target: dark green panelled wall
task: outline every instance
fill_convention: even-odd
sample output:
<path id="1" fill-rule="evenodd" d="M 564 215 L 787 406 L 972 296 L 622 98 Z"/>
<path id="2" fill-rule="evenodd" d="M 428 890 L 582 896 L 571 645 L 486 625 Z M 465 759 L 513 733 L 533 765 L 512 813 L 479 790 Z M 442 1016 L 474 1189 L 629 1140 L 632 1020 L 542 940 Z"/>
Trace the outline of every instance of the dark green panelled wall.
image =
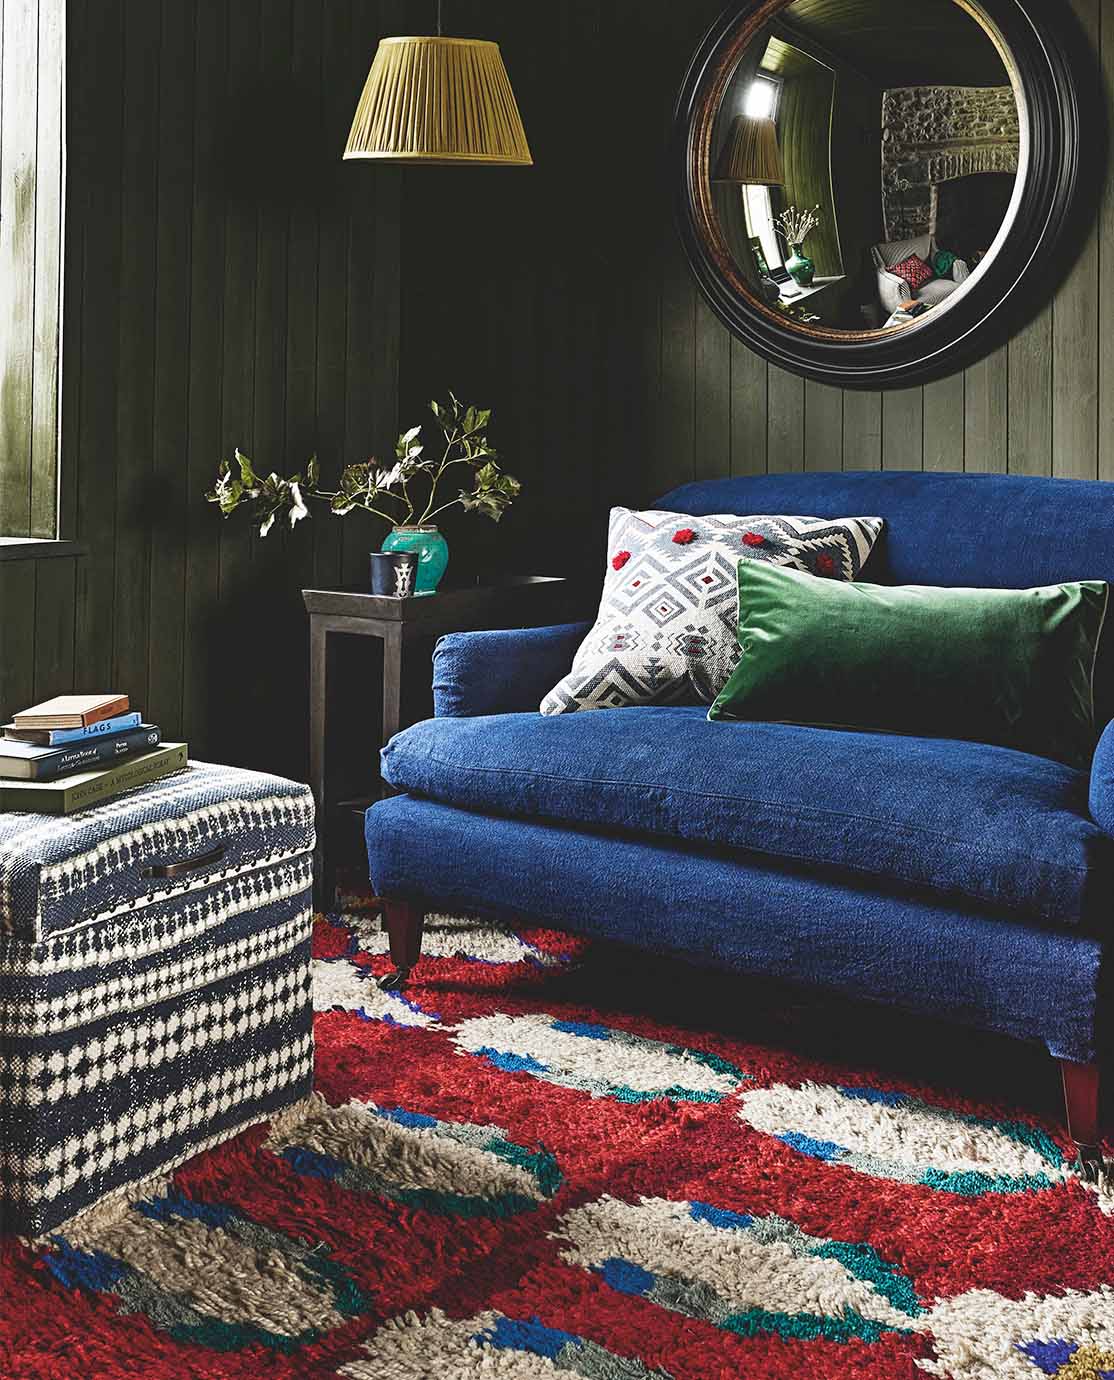
<path id="1" fill-rule="evenodd" d="M 642 504 L 688 478 L 784 469 L 909 468 L 999 470 L 1114 479 L 1114 190 L 1109 188 L 1085 250 L 1054 298 L 1012 342 L 970 369 L 924 388 L 883 394 L 839 392 L 768 367 L 723 331 L 697 295 L 672 230 L 671 105 L 687 58 L 721 0 L 444 0 L 446 30 L 500 40 L 538 160 L 534 171 L 385 170 L 340 164 L 337 155 L 378 33 L 430 29 L 433 0 L 70 0 L 70 148 L 63 377 L 63 531 L 89 544 L 72 587 L 13 574 L 24 562 L 6 562 L 0 592 L 24 657 L 0 679 L 5 703 L 78 684 L 127 688 L 171 734 L 186 733 L 197 753 L 298 772 L 304 768 L 305 638 L 297 591 L 302 583 L 359 579 L 376 530 L 319 519 L 313 531 L 263 543 L 241 528 L 223 527 L 198 497 L 218 457 L 239 443 L 262 464 L 295 464 L 315 448 L 325 464 L 382 450 L 431 395 L 450 388 L 494 407 L 505 465 L 524 481 L 524 497 L 499 529 L 473 517 L 449 528 L 455 569 L 577 570 L 598 562 L 610 503 Z M 1109 79 L 1114 75 L 1114 4 L 1075 0 Z M 24 611 L 34 589 L 51 592 L 40 633 Z"/>
<path id="2" fill-rule="evenodd" d="M 539 164 L 532 184 L 489 181 L 491 214 L 465 223 L 454 236 L 436 214 L 444 184 L 465 196 L 465 180 L 407 182 L 404 244 L 403 388 L 411 394 L 444 376 L 483 393 L 501 408 L 508 451 L 524 457 L 534 497 L 531 515 L 555 561 L 576 538 L 588 495 L 599 506 L 618 494 L 639 503 L 688 478 L 789 469 L 896 468 L 1003 471 L 1114 479 L 1114 181 L 1108 181 L 1100 214 L 1081 255 L 1053 298 L 1014 339 L 975 366 L 926 387 L 882 393 L 850 392 L 804 382 L 757 359 L 720 327 L 695 290 L 671 226 L 673 171 L 663 153 L 672 100 L 688 55 L 721 6 L 719 0 L 696 0 L 684 5 L 634 0 L 521 7 L 512 0 L 456 0 L 453 20 L 497 35 L 520 89 Z M 1104 70 L 1108 103 L 1114 72 L 1114 3 L 1077 0 L 1075 8 Z M 531 549 L 530 521 L 515 527 L 517 550 Z"/>
<path id="3" fill-rule="evenodd" d="M 300 588 L 361 579 L 375 534 L 368 523 L 324 520 L 294 537 L 261 541 L 245 523 L 225 524 L 202 498 L 220 459 L 239 445 L 263 470 L 299 468 L 315 450 L 326 464 L 365 458 L 394 437 L 399 353 L 400 175 L 340 163 L 347 127 L 379 36 L 406 21 L 405 7 L 383 0 L 68 0 L 69 130 L 63 330 L 62 532 L 85 543 L 72 600 L 72 678 L 80 687 L 118 686 L 172 737 L 187 736 L 196 754 L 294 772 L 305 771 L 306 639 Z M 51 687 L 25 669 L 4 707 Z"/>

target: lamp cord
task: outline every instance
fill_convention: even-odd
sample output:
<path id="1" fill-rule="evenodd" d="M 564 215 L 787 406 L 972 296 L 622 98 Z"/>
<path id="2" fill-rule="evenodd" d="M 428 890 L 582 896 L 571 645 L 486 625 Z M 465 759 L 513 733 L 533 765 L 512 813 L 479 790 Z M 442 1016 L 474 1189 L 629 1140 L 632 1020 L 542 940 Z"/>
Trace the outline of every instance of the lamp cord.
<path id="1" fill-rule="evenodd" d="M 442 6 L 443 0 L 437 0 L 437 33 L 439 38 L 443 35 L 442 16 Z"/>

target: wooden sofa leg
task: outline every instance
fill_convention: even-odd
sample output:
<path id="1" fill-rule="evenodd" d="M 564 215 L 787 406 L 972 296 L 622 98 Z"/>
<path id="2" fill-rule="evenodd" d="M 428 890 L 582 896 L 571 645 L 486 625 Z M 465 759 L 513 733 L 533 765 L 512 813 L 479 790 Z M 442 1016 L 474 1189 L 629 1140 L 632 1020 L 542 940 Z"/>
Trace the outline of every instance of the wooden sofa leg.
<path id="1" fill-rule="evenodd" d="M 1081 1064 L 1060 1060 L 1068 1132 L 1077 1148 L 1081 1173 L 1090 1182 L 1097 1182 L 1103 1170 L 1103 1158 L 1099 1142 L 1100 1069 L 1098 1064 Z"/>
<path id="2" fill-rule="evenodd" d="M 379 980 L 378 985 L 382 990 L 393 991 L 401 990 L 420 957 L 424 920 L 424 911 L 408 902 L 395 900 L 383 900 L 383 924 L 389 938 L 390 954 L 396 969 Z"/>

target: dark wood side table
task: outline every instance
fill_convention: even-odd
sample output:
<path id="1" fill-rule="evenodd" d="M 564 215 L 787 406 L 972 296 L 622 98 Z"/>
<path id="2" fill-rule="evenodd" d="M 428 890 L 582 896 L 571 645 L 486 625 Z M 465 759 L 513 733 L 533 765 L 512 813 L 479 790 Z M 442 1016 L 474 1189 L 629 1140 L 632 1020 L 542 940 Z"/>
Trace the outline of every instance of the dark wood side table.
<path id="1" fill-rule="evenodd" d="M 318 811 L 318 843 L 315 858 L 315 895 L 318 908 L 329 908 L 335 899 L 337 835 L 382 792 L 377 767 L 378 749 L 401 728 L 421 717 L 428 701 L 421 699 L 419 712 L 407 714 L 404 692 L 404 650 L 408 644 L 424 643 L 427 651 L 435 638 L 447 632 L 539 626 L 572 618 L 570 582 L 561 577 L 509 576 L 489 583 L 442 587 L 436 592 L 400 599 L 346 590 L 302 590 L 310 622 L 310 781 Z M 382 720 L 380 736 L 367 735 L 365 719 L 357 730 L 358 740 L 334 716 L 336 681 L 335 643 L 346 635 L 382 641 Z M 333 789 L 333 769 L 342 740 L 346 744 L 350 781 L 353 752 L 357 753 L 361 771 L 366 753 L 366 772 L 361 795 L 348 799 Z"/>

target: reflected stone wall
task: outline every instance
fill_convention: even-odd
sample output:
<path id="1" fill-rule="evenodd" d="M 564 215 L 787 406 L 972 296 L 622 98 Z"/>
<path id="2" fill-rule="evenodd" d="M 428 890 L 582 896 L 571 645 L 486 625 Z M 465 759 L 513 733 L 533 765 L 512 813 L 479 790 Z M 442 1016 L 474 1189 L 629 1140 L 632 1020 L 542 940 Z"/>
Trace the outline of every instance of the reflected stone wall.
<path id="1" fill-rule="evenodd" d="M 888 241 L 914 236 L 933 229 L 933 187 L 940 182 L 981 172 L 1017 172 L 1019 143 L 1018 111 L 1011 87 L 926 86 L 885 90 L 882 102 L 882 170 L 884 222 Z"/>

